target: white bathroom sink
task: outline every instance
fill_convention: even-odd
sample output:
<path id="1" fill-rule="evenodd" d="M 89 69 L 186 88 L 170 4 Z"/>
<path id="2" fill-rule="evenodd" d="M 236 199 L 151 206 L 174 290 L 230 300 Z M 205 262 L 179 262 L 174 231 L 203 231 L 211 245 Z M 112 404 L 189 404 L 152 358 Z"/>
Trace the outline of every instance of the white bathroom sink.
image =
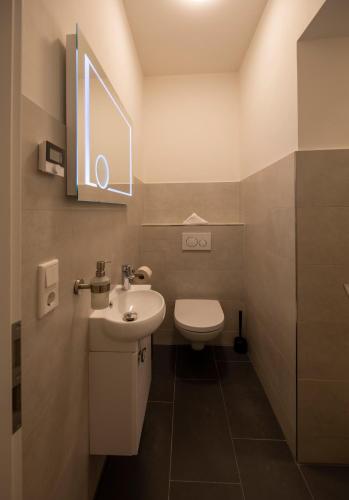
<path id="1" fill-rule="evenodd" d="M 130 289 L 126 291 L 120 286 L 116 286 L 112 291 L 110 295 L 110 300 L 111 304 L 109 308 L 94 311 L 89 318 L 90 344 L 91 350 L 113 350 L 110 341 L 121 343 L 132 343 L 152 334 L 161 324 L 164 319 L 166 310 L 165 301 L 161 294 L 151 289 L 151 287 L 146 285 L 132 285 Z"/>

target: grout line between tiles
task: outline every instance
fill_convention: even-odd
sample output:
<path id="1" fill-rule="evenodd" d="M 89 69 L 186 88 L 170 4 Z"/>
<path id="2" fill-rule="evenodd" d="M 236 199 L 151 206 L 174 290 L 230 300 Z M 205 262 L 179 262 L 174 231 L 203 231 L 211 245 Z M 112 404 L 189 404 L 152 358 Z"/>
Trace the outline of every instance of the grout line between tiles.
<path id="1" fill-rule="evenodd" d="M 225 485 L 240 485 L 240 483 L 236 482 L 230 482 L 210 481 L 205 481 L 191 480 L 187 480 L 173 479 L 169 481 L 175 483 L 187 483 L 202 484 L 206 484 Z"/>
<path id="2" fill-rule="evenodd" d="M 218 362 L 216 363 L 224 363 L 231 364 L 229 363 L 242 364 L 250 364 L 252 363 L 248 360 L 223 360 L 214 358 L 216 359 L 214 360 Z"/>
<path id="3" fill-rule="evenodd" d="M 349 469 L 349 465 L 347 464 L 342 464 L 334 463 L 336 464 L 326 463 L 309 463 L 295 462 L 298 464 L 302 467 L 303 466 L 304 467 L 329 468 L 327 467 L 334 468 L 344 468 Z"/>
<path id="4" fill-rule="evenodd" d="M 176 346 L 175 351 L 175 358 L 174 375 L 173 392 L 172 413 L 171 434 L 170 450 L 169 471 L 168 497 L 168 500 L 170 500 L 171 483 L 172 465 L 173 440 L 174 428 L 175 403 L 176 382 L 177 362 L 178 353 L 178 349 Z"/>
<path id="5" fill-rule="evenodd" d="M 233 437 L 231 438 L 235 441 L 238 440 L 257 441 L 263 441 L 280 442 L 287 442 L 286 439 L 272 438 L 260 438 L 242 437 Z"/>
<path id="6" fill-rule="evenodd" d="M 169 401 L 155 400 L 148 400 L 148 404 L 154 403 L 158 404 L 160 403 L 162 404 L 166 404 L 173 405 L 173 401 Z"/>
<path id="7" fill-rule="evenodd" d="M 191 381 L 204 381 L 202 382 L 212 381 L 217 382 L 218 378 L 193 378 L 177 377 L 178 380 Z"/>
<path id="8" fill-rule="evenodd" d="M 241 484 L 242 494 L 245 499 L 245 495 L 242 481 L 237 459 L 236 451 L 234 442 L 235 440 L 258 441 L 281 442 L 287 443 L 286 439 L 266 438 L 241 438 L 237 437 L 233 438 L 231 432 L 229 420 L 227 414 L 225 399 L 220 377 L 219 378 L 219 382 L 221 389 L 222 396 L 228 422 L 229 430 L 230 435 L 232 440 L 234 452 L 236 460 L 238 472 Z M 307 490 L 310 496 L 311 500 L 316 500 L 314 496 L 307 480 L 300 466 L 294 458 L 294 462 L 299 471 Z M 215 358 L 216 365 L 218 362 L 216 358 Z"/>
<path id="9" fill-rule="evenodd" d="M 214 357 L 214 360 L 218 376 L 218 381 L 222 399 L 225 414 L 227 426 L 228 426 L 228 431 L 231 441 L 233 451 L 235 459 L 237 471 L 239 479 L 242 494 L 243 500 L 246 500 L 246 498 L 242 481 L 239 465 L 238 463 L 236 450 L 234 441 L 232 435 L 228 413 L 226 404 L 222 385 L 221 381 L 220 372 L 219 372 L 217 360 Z"/>

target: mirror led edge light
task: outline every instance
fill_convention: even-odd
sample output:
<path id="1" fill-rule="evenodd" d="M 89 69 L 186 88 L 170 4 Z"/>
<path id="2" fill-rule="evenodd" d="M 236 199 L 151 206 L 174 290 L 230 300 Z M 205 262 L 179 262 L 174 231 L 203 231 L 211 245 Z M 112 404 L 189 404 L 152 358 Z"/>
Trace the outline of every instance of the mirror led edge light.
<path id="1" fill-rule="evenodd" d="M 84 54 L 84 63 L 85 93 L 84 97 L 85 117 L 85 184 L 92 187 L 99 188 L 96 183 L 91 182 L 90 175 L 90 170 L 91 166 L 90 161 L 90 68 L 93 70 L 103 88 L 125 122 L 129 129 L 129 144 L 130 148 L 129 155 L 129 190 L 128 192 L 109 187 L 103 188 L 105 190 L 126 196 L 132 197 L 133 193 L 133 143 L 132 126 L 129 122 L 123 111 L 118 104 L 101 77 L 87 54 Z M 77 58 L 78 56 L 78 48 L 77 50 Z"/>

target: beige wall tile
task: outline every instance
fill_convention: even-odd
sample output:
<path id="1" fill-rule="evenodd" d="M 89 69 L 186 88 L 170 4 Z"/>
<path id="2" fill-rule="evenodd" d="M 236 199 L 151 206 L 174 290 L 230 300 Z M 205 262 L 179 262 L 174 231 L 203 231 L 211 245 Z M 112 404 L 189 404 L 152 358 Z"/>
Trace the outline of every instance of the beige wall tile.
<path id="1" fill-rule="evenodd" d="M 319 150 L 317 151 L 303 151 L 297 152 L 297 206 L 349 206 L 349 150 Z"/>
<path id="2" fill-rule="evenodd" d="M 233 332 L 237 330 L 237 309 L 243 309 L 242 296 L 243 250 L 243 226 L 215 226 L 195 227 L 172 226 L 150 227 L 144 226 L 142 230 L 141 249 L 141 259 L 143 263 L 150 266 L 153 270 L 152 282 L 153 288 L 159 291 L 164 295 L 167 305 L 167 314 L 164 322 L 154 337 L 155 343 L 176 343 L 184 341 L 176 332 L 173 321 L 173 315 L 174 303 L 177 298 L 198 298 L 217 299 L 221 301 L 226 318 L 224 343 L 232 342 Z M 182 252 L 182 232 L 204 232 L 212 232 L 212 252 Z M 223 338 L 219 338 L 215 342 L 221 342 Z"/>
<path id="3" fill-rule="evenodd" d="M 22 261 L 22 280 L 23 284 L 22 293 L 23 300 L 22 315 L 24 323 L 31 321 L 37 316 L 37 268 L 38 264 L 54 258 L 59 258 L 60 297 L 67 292 L 68 288 L 71 292 L 71 283 L 73 272 L 73 268 L 70 242 L 73 242 L 73 223 L 71 211 L 29 210 L 24 210 L 22 216 L 22 236 L 23 240 Z"/>
<path id="4" fill-rule="evenodd" d="M 242 269 L 242 242 L 243 228 L 238 226 L 212 227 L 213 226 L 202 229 L 187 229 L 183 227 L 178 227 L 171 228 L 168 241 L 168 247 L 166 250 L 166 264 L 167 270 L 203 270 L 207 269 L 226 270 L 228 274 L 229 269 Z M 185 232 L 211 232 L 212 236 L 212 250 L 207 252 L 194 252 L 182 250 L 182 233 Z"/>
<path id="5" fill-rule="evenodd" d="M 257 311 L 247 305 L 247 333 L 249 344 L 249 354 L 266 392 L 270 402 L 283 430 L 289 444 L 293 453 L 296 454 L 296 445 L 295 441 L 296 431 L 296 381 L 295 372 L 296 368 L 295 345 L 293 351 L 286 354 L 286 357 L 279 351 L 275 343 L 275 335 L 279 333 L 274 331 L 269 334 L 267 333 L 270 326 L 270 321 L 266 322 Z M 294 337 L 294 345 L 296 340 Z"/>
<path id="6" fill-rule="evenodd" d="M 69 456 L 67 456 L 65 466 L 58 479 L 56 487 L 51 496 L 52 500 L 60 500 L 64 498 L 64 500 L 75 500 L 82 497 L 91 499 L 88 486 L 86 482 L 86 470 L 88 470 L 89 464 L 89 457 L 85 455 L 88 450 L 84 450 L 85 453 L 77 453 L 76 451 Z M 89 432 L 87 428 L 85 432 Z M 99 476 L 97 480 L 98 482 Z"/>
<path id="7" fill-rule="evenodd" d="M 348 425 L 349 419 L 349 381 L 327 381 L 299 380 L 298 385 L 298 461 L 308 463 L 349 463 L 349 429 Z"/>
<path id="8" fill-rule="evenodd" d="M 295 252 L 295 166 L 294 155 L 290 155 L 244 180 L 241 184 L 241 207 L 242 219 L 245 223 L 244 252 L 244 299 L 246 306 L 247 333 L 250 349 L 250 355 L 293 452 L 295 453 L 296 417 L 295 411 L 296 405 L 296 275 Z"/>
<path id="9" fill-rule="evenodd" d="M 69 454 L 74 452 L 79 461 L 74 464 L 76 468 L 88 462 L 88 440 L 87 419 L 88 413 L 87 386 L 87 322 L 80 338 L 75 334 L 75 330 L 72 326 L 72 318 L 68 311 L 68 304 L 63 302 L 64 311 L 59 314 L 63 317 L 58 321 L 52 316 L 45 326 L 36 324 L 31 326 L 23 325 L 23 335 L 28 337 L 23 344 L 23 409 L 24 489 L 27 497 L 36 499 L 53 498 L 52 493 L 59 480 Z M 84 483 L 87 484 L 87 467 L 84 473 Z M 81 339 L 86 345 L 81 345 Z"/>
<path id="10" fill-rule="evenodd" d="M 96 261 L 100 259 L 113 260 L 109 271 L 114 282 L 120 282 L 120 269 L 122 263 L 128 262 L 136 266 L 140 264 L 140 227 L 143 205 L 142 184 L 135 178 L 135 197 L 128 207 L 82 203 L 65 198 L 64 180 L 40 174 L 37 170 L 37 144 L 45 138 L 64 147 L 65 127 L 28 100 L 23 98 L 23 250 L 22 254 L 23 287 L 22 291 L 23 329 L 23 425 L 24 453 L 23 467 L 25 496 L 27 500 L 67 499 L 86 498 L 90 474 L 90 490 L 92 494 L 101 470 L 100 461 L 90 460 L 88 446 L 88 317 L 90 313 L 90 292 L 82 292 L 78 297 L 73 295 L 72 288 L 75 279 L 80 278 L 90 279 L 94 274 Z M 36 316 L 37 284 L 37 267 L 39 263 L 54 258 L 60 259 L 60 306 L 39 321 Z"/>
<path id="11" fill-rule="evenodd" d="M 228 299 L 224 299 L 220 301 L 222 308 L 224 312 L 225 320 L 225 330 L 229 331 L 234 333 L 234 335 L 238 333 L 239 327 L 239 322 L 238 311 L 241 310 L 244 312 L 244 304 L 242 300 L 237 300 L 239 301 Z M 246 318 L 243 317 L 243 332 L 245 332 L 245 326 L 246 326 L 245 322 Z"/>
<path id="12" fill-rule="evenodd" d="M 23 196 L 22 200 L 24 209 L 39 209 L 68 208 L 73 203 L 66 198 L 65 193 L 65 179 L 54 176 L 45 175 L 44 173 L 38 172 L 38 146 L 43 140 L 48 140 L 65 149 L 65 126 L 61 123 L 53 118 L 28 99 L 22 96 L 22 146 Z"/>
<path id="13" fill-rule="evenodd" d="M 297 255 L 299 266 L 314 265 L 346 265 L 349 261 L 349 207 L 333 207 L 310 206 L 297 208 L 297 246 L 298 250 Z"/>
<path id="14" fill-rule="evenodd" d="M 349 152 L 344 150 L 332 150 L 330 151 L 305 151 L 297 153 L 297 263 L 298 337 L 298 379 L 299 383 L 298 410 L 298 441 L 299 459 L 306 462 L 342 463 L 349 460 L 348 450 L 349 420 L 346 414 L 349 404 L 343 391 L 348 390 L 349 370 L 348 364 L 349 344 L 348 336 L 349 326 L 349 301 L 342 284 L 349 281 L 348 253 L 349 249 L 348 229 L 349 225 Z"/>
<path id="15" fill-rule="evenodd" d="M 343 380 L 349 381 L 349 370 L 348 366 L 349 354 L 349 323 L 337 323 L 332 321 L 327 323 L 315 322 L 299 322 L 297 331 L 298 339 L 298 377 L 310 379 Z"/>
<path id="16" fill-rule="evenodd" d="M 296 245 L 295 236 L 295 224 L 296 216 L 294 207 L 285 208 L 276 208 L 270 211 L 266 227 L 267 243 L 267 248 L 270 253 L 278 256 L 292 262 L 295 262 L 295 249 Z"/>
<path id="17" fill-rule="evenodd" d="M 242 271 L 231 271 L 227 272 L 223 271 L 207 270 L 204 272 L 201 270 L 177 270 L 168 274 L 159 287 L 159 291 L 169 298 L 173 300 L 177 298 L 186 298 L 226 299 L 231 299 L 240 300 L 242 295 Z"/>
<path id="18" fill-rule="evenodd" d="M 298 320 L 301 322 L 307 321 L 316 322 L 349 322 L 349 317 L 348 296 L 344 290 L 343 283 L 349 283 L 349 266 L 304 266 L 298 269 L 298 282 L 297 286 L 298 306 Z"/>
<path id="19" fill-rule="evenodd" d="M 144 222 L 149 223 L 181 223 L 190 215 L 195 212 L 210 222 L 239 222 L 239 183 L 230 182 L 222 183 L 216 183 L 174 183 L 146 184 L 144 194 Z"/>

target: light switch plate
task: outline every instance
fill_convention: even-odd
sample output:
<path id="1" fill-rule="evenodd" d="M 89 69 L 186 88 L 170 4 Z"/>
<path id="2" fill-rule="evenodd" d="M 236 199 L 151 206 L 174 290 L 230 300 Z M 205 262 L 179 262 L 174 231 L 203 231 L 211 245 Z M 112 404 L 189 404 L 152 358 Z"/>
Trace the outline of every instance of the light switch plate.
<path id="1" fill-rule="evenodd" d="M 212 241 L 211 232 L 203 233 L 199 233 L 196 232 L 192 233 L 182 233 L 182 250 L 189 251 L 210 251 L 212 248 Z"/>
<path id="2" fill-rule="evenodd" d="M 38 266 L 38 317 L 40 318 L 57 307 L 59 303 L 59 263 L 58 259 L 53 259 L 53 260 L 43 263 Z"/>

